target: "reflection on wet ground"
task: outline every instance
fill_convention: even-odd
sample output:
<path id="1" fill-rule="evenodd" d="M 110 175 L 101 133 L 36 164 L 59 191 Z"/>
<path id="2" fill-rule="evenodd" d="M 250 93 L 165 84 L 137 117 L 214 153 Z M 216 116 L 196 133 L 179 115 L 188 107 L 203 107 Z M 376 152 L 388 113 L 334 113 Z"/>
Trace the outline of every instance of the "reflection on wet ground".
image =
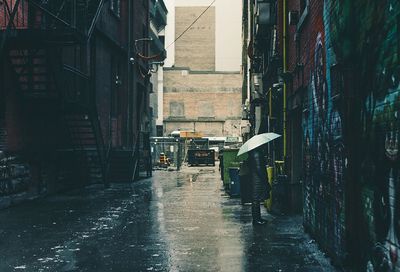
<path id="1" fill-rule="evenodd" d="M 155 172 L 153 178 L 131 184 L 116 184 L 104 191 L 101 186 L 88 188 L 23 204 L 0 212 L 0 271 L 175 271 L 333 271 L 328 262 L 302 231 L 300 217 L 275 217 L 263 214 L 269 221 L 268 226 L 252 227 L 250 206 L 241 206 L 239 199 L 230 199 L 223 192 L 217 168 L 187 168 L 180 172 L 171 172 L 161 171 Z"/>

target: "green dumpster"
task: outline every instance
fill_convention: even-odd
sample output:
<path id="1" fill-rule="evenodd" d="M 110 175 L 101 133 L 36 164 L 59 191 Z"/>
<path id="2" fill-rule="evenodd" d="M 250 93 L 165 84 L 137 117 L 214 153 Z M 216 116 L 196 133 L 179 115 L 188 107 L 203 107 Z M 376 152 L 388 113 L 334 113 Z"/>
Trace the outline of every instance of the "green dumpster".
<path id="1" fill-rule="evenodd" d="M 224 178 L 223 183 L 225 190 L 229 190 L 230 183 L 229 168 L 231 167 L 235 167 L 239 168 L 240 164 L 243 160 L 247 159 L 247 154 L 244 154 L 238 157 L 237 156 L 239 149 L 237 148 L 233 149 L 224 149 L 223 152 L 223 164 L 224 170 L 223 168 L 224 174 Z"/>

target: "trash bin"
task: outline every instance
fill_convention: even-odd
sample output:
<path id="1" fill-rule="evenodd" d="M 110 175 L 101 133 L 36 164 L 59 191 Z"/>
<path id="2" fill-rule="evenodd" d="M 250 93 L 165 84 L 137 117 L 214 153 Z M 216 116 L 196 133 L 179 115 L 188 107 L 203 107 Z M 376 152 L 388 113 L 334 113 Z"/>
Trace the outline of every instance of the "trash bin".
<path id="1" fill-rule="evenodd" d="M 241 201 L 242 205 L 247 203 L 251 203 L 252 201 L 252 190 L 251 183 L 248 166 L 245 162 L 241 162 L 240 165 L 239 175 L 240 179 L 240 191 Z"/>
<path id="2" fill-rule="evenodd" d="M 240 196 L 240 183 L 239 172 L 239 168 L 237 167 L 230 167 L 229 169 L 230 185 L 229 189 L 229 193 L 231 197 L 236 197 Z"/>
<path id="3" fill-rule="evenodd" d="M 245 159 L 247 158 L 247 154 L 244 154 L 238 157 L 237 154 L 239 150 L 240 149 L 233 148 L 229 149 L 225 148 L 223 152 L 223 172 L 224 170 L 223 177 L 223 181 L 224 187 L 226 191 L 229 191 L 230 185 L 229 167 L 234 167 L 238 168 L 240 163 L 241 162 Z"/>

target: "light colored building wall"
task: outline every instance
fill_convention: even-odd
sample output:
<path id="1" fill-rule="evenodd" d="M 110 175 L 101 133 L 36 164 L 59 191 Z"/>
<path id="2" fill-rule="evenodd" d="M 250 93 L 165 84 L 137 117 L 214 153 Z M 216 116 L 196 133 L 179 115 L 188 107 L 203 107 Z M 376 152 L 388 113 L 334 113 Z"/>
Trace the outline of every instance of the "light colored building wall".
<path id="1" fill-rule="evenodd" d="M 163 89 L 164 73 L 162 68 L 160 68 L 157 74 L 157 107 L 158 105 L 156 124 L 158 126 L 163 125 L 163 120 L 164 116 L 163 115 Z"/>
<path id="2" fill-rule="evenodd" d="M 164 73 L 164 113 L 165 133 L 168 134 L 177 129 L 186 130 L 194 130 L 198 132 L 202 132 L 205 136 L 240 136 L 241 104 L 241 75 L 238 73 L 196 73 L 185 70 L 166 70 Z"/>
<path id="3" fill-rule="evenodd" d="M 240 137 L 241 128 L 240 130 L 239 128 L 242 120 L 227 120 L 225 121 L 206 122 L 204 121 L 169 121 L 165 122 L 165 128 L 166 132 L 165 135 L 169 135 L 172 131 L 176 131 L 178 127 L 182 131 L 192 131 L 201 132 L 206 137 L 217 137 L 221 136 Z"/>
<path id="4" fill-rule="evenodd" d="M 166 134 L 164 135 L 168 135 L 173 131 L 175 131 L 177 127 L 182 131 L 191 131 L 202 132 L 202 134 L 206 137 L 212 137 L 217 136 L 224 135 L 224 122 L 214 122 L 190 121 L 176 121 L 172 122 L 166 122 L 165 124 Z M 208 133 L 204 133 L 205 130 Z"/>
<path id="5" fill-rule="evenodd" d="M 242 21 L 241 0 L 217 0 L 209 10 L 174 44 L 175 39 L 208 7 L 212 0 L 166 0 L 165 2 L 169 11 L 168 16 L 168 24 L 165 30 L 165 35 L 167 54 L 164 69 L 163 108 L 164 136 L 177 129 L 201 132 L 206 136 L 241 136 L 241 124 L 242 76 L 240 75 L 242 54 L 241 27 Z"/>
<path id="6" fill-rule="evenodd" d="M 240 92 L 242 84 L 242 76 L 238 73 L 207 73 L 195 72 L 187 70 L 164 70 L 164 92 L 177 92 L 186 91 L 209 92 Z"/>
<path id="7" fill-rule="evenodd" d="M 235 101 L 241 98 L 241 93 L 238 92 L 234 93 L 211 93 L 203 92 L 205 93 L 191 92 L 183 92 L 179 93 L 164 93 L 164 116 L 166 119 L 183 117 L 187 119 L 197 119 L 201 118 L 214 120 L 224 120 L 228 119 L 241 118 L 241 105 Z"/>
<path id="8" fill-rule="evenodd" d="M 217 0 L 213 5 L 215 9 L 215 71 L 241 71 L 241 49 L 242 42 L 241 38 L 242 20 L 242 0 Z M 166 0 L 165 2 L 169 11 L 168 16 L 168 24 L 166 28 L 166 46 L 170 45 L 167 49 L 167 58 L 165 64 L 166 67 L 172 67 L 175 63 L 175 44 L 172 44 L 176 37 L 175 32 L 175 7 L 202 7 L 204 10 L 212 1 L 210 0 Z M 189 23 L 186 27 L 190 25 Z"/>
<path id="9" fill-rule="evenodd" d="M 192 70 L 215 71 L 215 8 L 211 7 L 206 11 L 194 25 L 190 27 L 188 31 L 177 40 L 175 44 L 175 67 L 188 67 Z M 176 7 L 175 11 L 176 19 L 175 36 L 177 37 L 207 8 L 205 7 Z"/>
<path id="10" fill-rule="evenodd" d="M 175 0 L 165 0 L 164 2 L 168 10 L 167 19 L 167 24 L 165 28 L 165 43 L 167 54 L 167 58 L 165 59 L 165 63 L 164 67 L 171 67 L 174 65 L 175 61 L 175 42 L 174 44 L 175 36 Z"/>

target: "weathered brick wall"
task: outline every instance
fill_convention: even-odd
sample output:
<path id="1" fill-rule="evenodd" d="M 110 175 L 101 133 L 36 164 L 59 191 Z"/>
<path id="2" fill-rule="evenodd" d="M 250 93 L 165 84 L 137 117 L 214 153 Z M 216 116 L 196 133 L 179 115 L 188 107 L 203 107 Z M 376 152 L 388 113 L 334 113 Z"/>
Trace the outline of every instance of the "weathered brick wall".
<path id="1" fill-rule="evenodd" d="M 224 123 L 223 121 L 215 122 L 210 122 L 200 121 L 196 120 L 196 121 L 187 122 L 189 121 L 182 122 L 178 121 L 171 122 L 167 122 L 165 123 L 165 127 L 166 135 L 169 135 L 172 131 L 176 131 L 178 128 L 182 131 L 191 131 L 202 132 L 205 137 L 208 136 L 210 137 L 223 135 L 224 129 Z"/>
<path id="2" fill-rule="evenodd" d="M 199 19 L 175 44 L 175 67 L 189 67 L 193 70 L 202 70 L 215 71 L 215 65 L 215 7 L 210 7 Z M 175 37 L 177 37 L 208 7 L 176 7 L 176 17 Z"/>
<path id="3" fill-rule="evenodd" d="M 296 26 L 288 25 L 287 56 L 288 71 L 293 71 L 293 80 L 291 86 L 288 90 L 290 96 L 295 93 L 300 93 L 303 99 L 302 129 L 303 151 L 303 175 L 304 189 L 303 208 L 304 224 L 307 230 L 317 239 L 320 246 L 336 261 L 341 262 L 346 255 L 345 220 L 344 181 L 343 177 L 344 169 L 344 148 L 341 123 L 341 114 L 338 101 L 335 100 L 332 81 L 332 69 L 336 63 L 331 54 L 331 43 L 329 39 L 329 29 L 326 25 L 328 19 L 325 14 L 324 7 L 324 1 L 311 0 L 305 10 L 299 12 L 299 17 L 305 18 Z M 288 1 L 288 11 L 300 10 L 299 1 Z M 291 137 L 296 133 L 291 131 Z M 308 15 L 303 15 L 304 11 Z"/>
<path id="4" fill-rule="evenodd" d="M 304 225 L 314 236 L 322 248 L 330 254 L 334 261 L 342 262 L 346 256 L 350 256 L 349 263 L 356 271 L 389 271 L 399 269 L 399 242 L 400 230 L 397 225 L 400 214 L 399 184 L 400 179 L 398 148 L 400 125 L 398 117 L 400 113 L 400 73 L 399 56 L 400 44 L 399 25 L 400 4 L 394 1 L 328 0 L 323 1 L 309 0 L 308 14 L 301 28 L 297 31 L 298 49 L 295 42 L 296 27 L 288 26 L 288 70 L 293 71 L 293 81 L 289 92 L 301 92 L 303 104 L 302 126 L 303 138 Z M 288 10 L 299 9 L 298 1 L 288 0 Z M 301 63 L 303 67 L 296 67 L 297 62 Z"/>
<path id="5" fill-rule="evenodd" d="M 355 0 L 351 1 L 325 0 L 324 21 L 330 35 L 326 37 L 330 42 L 343 74 L 343 91 L 340 95 L 346 100 L 343 112 L 343 132 L 346 143 L 348 165 L 346 182 L 353 191 L 346 191 L 348 204 L 356 208 L 353 213 L 348 215 L 350 231 L 357 239 L 357 246 L 351 248 L 354 256 L 359 251 L 361 271 L 396 271 L 400 269 L 399 255 L 400 251 L 399 243 L 400 231 L 398 222 L 400 213 L 399 200 L 399 163 L 398 148 L 400 123 L 399 118 L 400 64 L 399 60 L 400 46 L 399 25 L 400 5 L 398 1 L 383 1 Z M 332 86 L 336 86 L 334 74 L 331 73 Z M 327 59 L 333 55 L 328 52 Z M 350 217 L 357 219 L 351 221 Z"/>
<path id="6" fill-rule="evenodd" d="M 164 75 L 164 117 L 167 121 L 166 126 L 166 134 L 178 129 L 185 130 L 195 130 L 201 132 L 208 136 L 219 136 L 224 135 L 229 136 L 236 135 L 240 135 L 241 105 L 241 85 L 242 79 L 240 73 L 198 73 L 185 70 L 165 70 Z M 226 123 L 227 120 L 234 120 L 238 121 L 238 125 L 234 125 Z"/>

